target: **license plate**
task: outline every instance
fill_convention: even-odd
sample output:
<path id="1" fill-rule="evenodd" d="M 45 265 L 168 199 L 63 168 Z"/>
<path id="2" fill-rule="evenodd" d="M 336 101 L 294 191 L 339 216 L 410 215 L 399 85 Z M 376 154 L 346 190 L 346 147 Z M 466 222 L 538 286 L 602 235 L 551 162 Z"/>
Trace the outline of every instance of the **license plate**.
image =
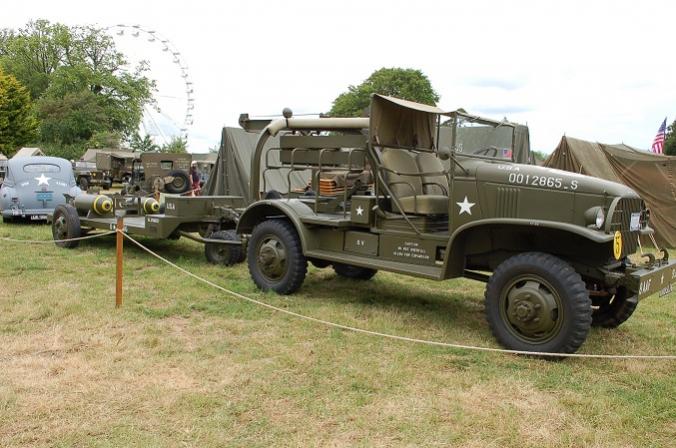
<path id="1" fill-rule="evenodd" d="M 630 231 L 636 231 L 640 230 L 640 218 L 641 212 L 636 212 L 638 213 L 632 213 L 630 219 Z"/>
<path id="2" fill-rule="evenodd" d="M 662 297 L 672 292 L 673 290 L 673 284 L 669 284 L 669 285 L 661 290 L 659 294 L 659 297 Z"/>
<path id="3" fill-rule="evenodd" d="M 45 220 L 47 217 L 47 215 L 31 215 L 30 218 L 32 220 Z"/>

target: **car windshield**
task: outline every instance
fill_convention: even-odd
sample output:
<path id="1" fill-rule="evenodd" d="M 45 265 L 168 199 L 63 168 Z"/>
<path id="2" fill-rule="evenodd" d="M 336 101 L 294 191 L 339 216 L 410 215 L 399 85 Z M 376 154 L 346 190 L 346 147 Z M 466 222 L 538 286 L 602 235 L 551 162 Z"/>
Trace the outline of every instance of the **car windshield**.
<path id="1" fill-rule="evenodd" d="M 467 116 L 457 115 L 455 139 L 452 149 L 456 152 L 464 156 L 474 156 L 485 157 L 502 160 L 513 160 L 513 154 L 514 130 L 513 126 L 505 123 L 494 122 Z M 443 126 L 453 127 L 453 119 L 443 124 Z"/>
<path id="2" fill-rule="evenodd" d="M 58 165 L 42 163 L 37 164 L 27 164 L 23 166 L 23 171 L 27 173 L 57 173 L 61 171 L 60 167 Z"/>

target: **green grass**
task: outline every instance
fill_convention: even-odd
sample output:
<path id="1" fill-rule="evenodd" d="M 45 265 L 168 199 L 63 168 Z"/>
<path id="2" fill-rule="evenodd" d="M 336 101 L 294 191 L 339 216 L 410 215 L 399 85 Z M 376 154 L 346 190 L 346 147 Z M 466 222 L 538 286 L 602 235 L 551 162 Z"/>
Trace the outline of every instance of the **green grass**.
<path id="1" fill-rule="evenodd" d="M 329 328 L 276 313 L 227 296 L 177 272 L 129 244 L 125 246 L 125 302 L 122 309 L 114 309 L 114 240 L 109 237 L 82 243 L 78 249 L 66 250 L 50 245 L 19 245 L 1 241 L 0 301 L 0 446 L 111 446 L 506 446 L 523 447 L 566 446 L 615 447 L 672 446 L 676 435 L 676 363 L 571 359 L 556 362 L 497 354 L 471 352 L 393 341 Z M 467 280 L 435 282 L 382 273 L 369 282 L 357 283 L 337 278 L 330 269 L 312 269 L 300 293 L 287 297 L 259 293 L 249 279 L 245 264 L 230 269 L 208 265 L 198 244 L 191 241 L 142 241 L 150 247 L 178 264 L 228 288 L 287 309 L 339 323 L 411 337 L 496 347 L 483 316 L 483 284 Z M 644 301 L 626 324 L 615 330 L 593 329 L 581 351 L 591 353 L 676 353 L 676 293 Z M 2 225 L 0 237 L 49 239 L 48 226 Z"/>

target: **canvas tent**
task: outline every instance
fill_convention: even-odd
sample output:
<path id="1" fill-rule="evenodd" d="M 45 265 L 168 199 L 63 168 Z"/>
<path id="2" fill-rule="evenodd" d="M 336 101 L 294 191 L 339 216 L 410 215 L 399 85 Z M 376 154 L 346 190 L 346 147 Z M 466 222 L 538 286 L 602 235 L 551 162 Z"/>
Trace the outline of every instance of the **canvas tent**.
<path id="1" fill-rule="evenodd" d="M 651 225 L 655 229 L 658 243 L 676 248 L 676 157 L 652 154 L 646 151 L 641 151 L 623 144 L 613 145 L 591 142 L 564 136 L 556 149 L 545 162 L 545 166 L 583 174 L 625 184 L 636 191 L 645 201 L 651 212 Z"/>
<path id="2" fill-rule="evenodd" d="M 32 148 L 24 147 L 17 151 L 17 152 L 12 158 L 26 157 L 35 156 L 43 156 L 45 155 L 43 151 L 39 148 Z"/>
<path id="3" fill-rule="evenodd" d="M 249 184 L 251 173 L 251 159 L 260 134 L 233 127 L 224 127 L 222 131 L 222 138 L 217 160 L 202 194 L 209 195 L 231 195 L 244 197 L 246 203 L 250 203 L 252 199 L 249 188 Z M 266 191 L 276 190 L 283 194 L 289 191 L 288 179 L 287 174 L 289 169 L 272 169 L 260 173 L 260 185 L 265 185 Z M 268 138 L 263 156 L 263 162 L 267 159 L 270 166 L 280 164 L 279 151 L 270 151 L 271 148 L 279 147 L 279 136 Z M 291 172 L 291 190 L 303 189 L 310 182 L 311 174 L 309 170 Z M 263 181 L 265 175 L 265 184 Z"/>

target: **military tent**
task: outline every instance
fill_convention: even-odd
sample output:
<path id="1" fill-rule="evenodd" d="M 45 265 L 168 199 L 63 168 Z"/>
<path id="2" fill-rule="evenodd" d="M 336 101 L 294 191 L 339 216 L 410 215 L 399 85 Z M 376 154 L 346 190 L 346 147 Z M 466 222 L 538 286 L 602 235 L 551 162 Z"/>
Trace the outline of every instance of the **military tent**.
<path id="1" fill-rule="evenodd" d="M 624 144 L 613 145 L 586 141 L 564 136 L 556 149 L 545 162 L 545 166 L 583 174 L 625 184 L 636 191 L 646 203 L 651 212 L 651 225 L 655 229 L 658 243 L 676 248 L 676 157 L 658 155 L 636 149 Z"/>
<path id="2" fill-rule="evenodd" d="M 43 156 L 45 155 L 43 151 L 39 148 L 33 148 L 23 147 L 15 153 L 15 154 L 12 158 L 26 157 L 35 156 Z"/>
<path id="3" fill-rule="evenodd" d="M 224 127 L 222 131 L 222 138 L 217 160 L 202 194 L 209 195 L 231 195 L 244 197 L 247 204 L 253 200 L 249 190 L 249 184 L 251 173 L 251 160 L 260 134 L 253 132 L 248 132 L 240 128 Z M 276 190 L 283 194 L 289 192 L 289 177 L 291 182 L 291 190 L 299 190 L 304 188 L 311 179 L 311 172 L 307 170 L 291 172 L 288 177 L 289 170 L 285 168 L 264 170 L 260 174 L 261 186 L 265 185 L 265 191 Z M 280 166 L 279 152 L 273 149 L 279 147 L 279 136 L 269 138 L 265 146 L 262 167 L 268 160 L 268 166 Z"/>

